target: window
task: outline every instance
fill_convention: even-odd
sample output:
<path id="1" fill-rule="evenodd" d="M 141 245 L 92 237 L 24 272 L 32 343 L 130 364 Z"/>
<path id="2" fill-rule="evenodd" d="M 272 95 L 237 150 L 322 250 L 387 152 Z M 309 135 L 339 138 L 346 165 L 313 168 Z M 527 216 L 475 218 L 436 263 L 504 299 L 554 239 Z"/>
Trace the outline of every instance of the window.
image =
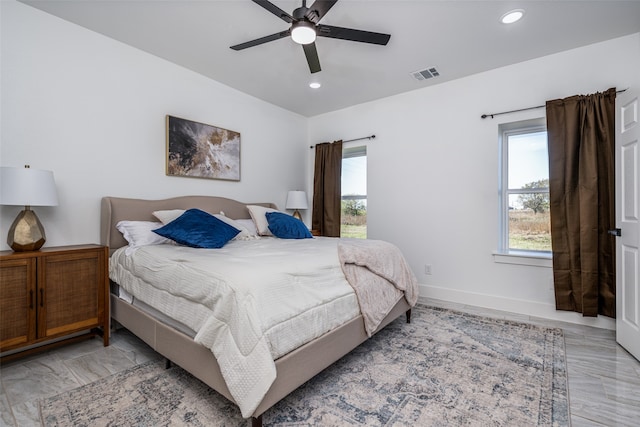
<path id="1" fill-rule="evenodd" d="M 367 190 L 366 186 L 367 178 L 367 169 L 366 146 L 347 148 L 343 150 L 341 185 L 342 189 L 341 200 L 342 207 L 341 214 L 341 237 L 350 237 L 367 239 L 367 227 L 366 223 L 367 215 Z"/>
<path id="2" fill-rule="evenodd" d="M 551 255 L 551 239 L 549 206 L 550 202 L 549 190 L 548 153 L 546 125 L 544 119 L 537 119 L 500 125 L 500 140 L 502 163 L 500 182 L 501 210 L 500 215 L 501 231 L 499 253 L 514 254 Z"/>

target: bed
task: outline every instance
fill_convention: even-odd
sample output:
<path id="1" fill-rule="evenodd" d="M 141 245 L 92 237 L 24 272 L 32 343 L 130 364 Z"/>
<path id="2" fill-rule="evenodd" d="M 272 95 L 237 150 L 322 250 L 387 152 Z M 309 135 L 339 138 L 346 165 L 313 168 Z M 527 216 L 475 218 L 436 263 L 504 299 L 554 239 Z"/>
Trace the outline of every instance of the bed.
<path id="1" fill-rule="evenodd" d="M 253 426 L 261 426 L 263 413 L 291 392 L 352 350 L 373 334 L 404 313 L 409 323 L 411 306 L 416 303 L 417 293 L 414 282 L 410 297 L 399 297 L 391 308 L 377 319 L 375 329 L 370 326 L 369 319 L 358 310 L 347 320 L 325 333 L 320 334 L 309 341 L 269 360 L 274 366 L 274 379 L 269 382 L 266 393 L 259 395 L 257 403 L 250 406 L 250 410 L 234 397 L 223 374 L 229 379 L 229 371 L 225 361 L 219 362 L 210 348 L 197 341 L 189 330 L 180 327 L 181 323 L 172 323 L 146 304 L 136 305 L 129 299 L 119 297 L 118 284 L 112 280 L 111 317 L 116 323 L 128 329 L 168 360 L 180 366 L 240 407 L 244 416 L 251 419 Z M 129 244 L 117 227 L 119 221 L 158 221 L 152 212 L 180 209 L 197 209 L 211 213 L 223 212 L 226 217 L 238 220 L 251 220 L 247 206 L 258 206 L 269 210 L 278 208 L 272 203 L 243 203 L 226 198 L 209 196 L 185 196 L 161 200 L 150 200 L 104 197 L 101 203 L 101 243 L 109 247 L 112 259 L 129 260 L 129 256 L 124 254 Z M 162 255 L 181 258 L 190 252 L 192 248 L 178 248 L 177 256 L 168 245 L 160 245 L 156 248 L 146 247 L 130 258 L 143 259 L 148 256 Z M 341 239 L 318 238 L 294 243 L 300 245 L 318 244 L 328 246 Z M 285 245 L 273 237 L 262 238 L 260 244 Z M 244 245 L 243 251 L 248 253 L 249 242 L 239 242 L 227 245 L 231 248 Z M 368 279 L 372 273 L 367 270 L 364 279 Z M 300 252 L 306 251 L 306 246 L 301 246 Z M 364 269 L 352 266 L 360 272 Z"/>

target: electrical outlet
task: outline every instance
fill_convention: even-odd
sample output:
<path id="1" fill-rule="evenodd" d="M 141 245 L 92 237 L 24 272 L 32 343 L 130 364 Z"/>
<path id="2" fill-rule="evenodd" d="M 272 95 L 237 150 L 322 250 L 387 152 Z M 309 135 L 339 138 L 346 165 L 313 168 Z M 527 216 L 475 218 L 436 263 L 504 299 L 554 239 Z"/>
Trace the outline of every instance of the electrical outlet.
<path id="1" fill-rule="evenodd" d="M 432 273 L 432 268 L 431 264 L 425 264 L 425 268 L 424 270 L 426 275 L 431 275 Z"/>

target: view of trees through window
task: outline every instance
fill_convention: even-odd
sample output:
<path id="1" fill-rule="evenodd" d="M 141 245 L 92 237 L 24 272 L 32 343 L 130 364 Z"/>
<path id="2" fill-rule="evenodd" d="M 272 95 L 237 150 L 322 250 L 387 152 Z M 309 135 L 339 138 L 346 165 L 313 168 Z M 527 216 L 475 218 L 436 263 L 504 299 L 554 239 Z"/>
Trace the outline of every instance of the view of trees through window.
<path id="1" fill-rule="evenodd" d="M 534 129 L 523 132 L 511 133 L 506 134 L 508 157 L 507 165 L 508 171 L 507 193 L 508 211 L 508 250 L 551 251 L 551 235 L 550 231 L 548 155 L 547 146 L 547 134 L 545 129 Z"/>
<path id="2" fill-rule="evenodd" d="M 367 238 L 367 197 L 366 178 L 367 174 L 366 147 L 356 147 L 343 150 L 342 171 L 342 175 L 341 182 L 342 186 L 341 219 L 341 237 Z"/>

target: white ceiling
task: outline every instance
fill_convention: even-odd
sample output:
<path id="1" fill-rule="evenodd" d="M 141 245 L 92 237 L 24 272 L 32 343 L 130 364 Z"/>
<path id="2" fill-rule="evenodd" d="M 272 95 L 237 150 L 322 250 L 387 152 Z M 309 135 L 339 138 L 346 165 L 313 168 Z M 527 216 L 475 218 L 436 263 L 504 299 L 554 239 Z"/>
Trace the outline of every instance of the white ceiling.
<path id="1" fill-rule="evenodd" d="M 288 29 L 288 24 L 249 0 L 55 0 L 41 1 L 22 0 L 22 2 L 180 65 L 251 95 L 305 116 L 311 116 L 539 57 L 640 31 L 640 0 L 607 1 L 526 1 L 340 0 L 320 22 L 324 24 L 392 34 L 387 47 L 320 37 L 316 43 L 322 69 L 320 73 L 310 74 L 301 46 L 286 38 L 240 51 L 230 50 L 230 46 Z M 498 22 L 501 14 L 515 8 L 526 9 L 525 17 L 518 23 L 508 26 Z M 409 73 L 436 65 L 441 76 L 420 82 L 411 77 Z M 289 13 L 302 4 L 302 0 L 272 0 L 274 4 Z M 307 85 L 313 81 L 322 82 L 322 88 L 315 90 Z"/>

